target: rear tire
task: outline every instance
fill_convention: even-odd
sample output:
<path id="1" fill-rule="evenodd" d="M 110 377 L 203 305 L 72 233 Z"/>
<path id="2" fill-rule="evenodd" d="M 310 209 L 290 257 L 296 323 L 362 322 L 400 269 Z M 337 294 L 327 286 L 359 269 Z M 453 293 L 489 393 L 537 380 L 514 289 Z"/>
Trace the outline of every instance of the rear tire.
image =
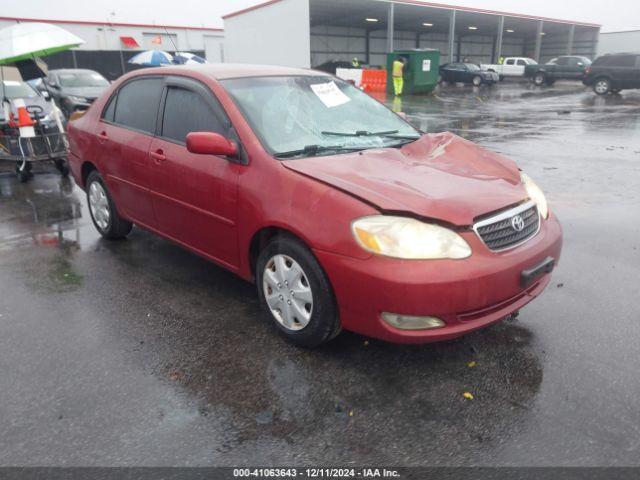
<path id="1" fill-rule="evenodd" d="M 53 161 L 56 168 L 60 173 L 63 177 L 67 177 L 69 174 L 69 168 L 66 160 L 64 159 L 57 159 Z"/>
<path id="2" fill-rule="evenodd" d="M 112 240 L 125 238 L 130 232 L 132 228 L 132 223 L 122 218 L 119 214 L 103 179 L 97 170 L 93 170 L 88 176 L 86 184 L 87 201 L 91 217 L 95 227 L 102 236 L 108 239 Z"/>
<path id="3" fill-rule="evenodd" d="M 609 93 L 612 89 L 611 82 L 608 78 L 604 78 L 600 77 L 602 78 L 598 78 L 594 81 L 593 88 L 594 92 L 599 95 L 605 95 Z"/>
<path id="4" fill-rule="evenodd" d="M 475 75 L 472 80 L 472 84 L 477 87 L 479 87 L 482 83 L 482 79 L 479 75 Z"/>
<path id="5" fill-rule="evenodd" d="M 340 325 L 335 297 L 328 279 L 322 268 L 309 249 L 300 241 L 290 236 L 282 235 L 273 238 L 259 254 L 256 264 L 256 282 L 260 303 L 278 332 L 291 342 L 302 347 L 313 348 L 334 338 L 340 331 Z"/>

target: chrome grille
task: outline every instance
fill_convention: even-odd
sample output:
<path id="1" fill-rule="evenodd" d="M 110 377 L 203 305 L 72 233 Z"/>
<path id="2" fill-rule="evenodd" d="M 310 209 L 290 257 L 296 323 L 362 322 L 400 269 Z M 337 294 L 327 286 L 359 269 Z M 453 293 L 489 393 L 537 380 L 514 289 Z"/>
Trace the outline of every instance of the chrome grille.
<path id="1" fill-rule="evenodd" d="M 537 234 L 540 227 L 540 219 L 536 205 L 532 202 L 528 202 L 476 223 L 473 227 L 474 230 L 488 248 L 494 251 L 500 251 L 515 247 L 523 243 Z"/>

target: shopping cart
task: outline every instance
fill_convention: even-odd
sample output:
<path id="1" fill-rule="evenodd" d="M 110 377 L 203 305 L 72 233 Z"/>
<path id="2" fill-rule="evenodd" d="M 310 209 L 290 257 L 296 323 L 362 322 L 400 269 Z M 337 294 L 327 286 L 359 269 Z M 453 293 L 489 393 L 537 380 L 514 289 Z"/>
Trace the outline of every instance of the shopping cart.
<path id="1" fill-rule="evenodd" d="M 68 155 L 68 142 L 65 133 L 59 128 L 55 122 L 44 122 L 43 109 L 37 105 L 32 105 L 26 108 L 35 123 L 34 128 L 35 136 L 29 137 L 21 136 L 19 128 L 10 124 L 0 125 L 0 161 L 15 162 L 16 172 L 20 181 L 25 183 L 32 175 L 32 167 L 34 162 L 52 162 L 63 176 L 67 176 L 69 171 L 66 159 Z"/>

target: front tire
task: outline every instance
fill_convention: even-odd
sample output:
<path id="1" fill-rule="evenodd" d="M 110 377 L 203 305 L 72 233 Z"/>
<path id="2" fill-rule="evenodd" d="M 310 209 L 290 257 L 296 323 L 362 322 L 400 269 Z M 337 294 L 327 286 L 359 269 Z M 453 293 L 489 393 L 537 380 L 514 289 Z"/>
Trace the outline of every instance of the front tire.
<path id="1" fill-rule="evenodd" d="M 608 78 L 599 78 L 594 81 L 593 88 L 594 92 L 599 95 L 605 95 L 609 93 L 612 89 L 611 82 Z"/>
<path id="2" fill-rule="evenodd" d="M 536 86 L 542 86 L 546 81 L 546 76 L 545 74 L 541 72 L 537 72 L 533 77 L 533 81 Z"/>
<path id="3" fill-rule="evenodd" d="M 125 238 L 130 232 L 132 228 L 132 223 L 122 218 L 119 214 L 104 182 L 97 170 L 93 170 L 88 176 L 86 184 L 87 201 L 91 217 L 95 227 L 102 236 L 108 239 L 112 240 Z"/>
<path id="4" fill-rule="evenodd" d="M 328 278 L 311 252 L 303 243 L 293 237 L 281 235 L 273 238 L 259 254 L 256 265 L 256 281 L 260 302 L 275 327 L 289 341 L 299 346 L 310 348 L 315 347 L 330 340 L 340 332 L 337 304 Z"/>

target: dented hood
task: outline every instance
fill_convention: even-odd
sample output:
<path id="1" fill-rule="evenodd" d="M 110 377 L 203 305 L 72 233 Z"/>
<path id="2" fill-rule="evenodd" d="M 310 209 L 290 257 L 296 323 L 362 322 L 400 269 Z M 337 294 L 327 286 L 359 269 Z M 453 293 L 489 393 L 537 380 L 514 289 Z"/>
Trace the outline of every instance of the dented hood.
<path id="1" fill-rule="evenodd" d="M 447 133 L 429 134 L 399 149 L 395 148 L 372 149 L 348 154 L 283 161 L 285 167 L 343 190 L 387 212 L 410 212 L 420 216 L 437 219 L 460 226 L 472 225 L 477 217 L 517 203 L 528 197 L 521 183 L 519 171 L 514 162 L 451 133 Z"/>

